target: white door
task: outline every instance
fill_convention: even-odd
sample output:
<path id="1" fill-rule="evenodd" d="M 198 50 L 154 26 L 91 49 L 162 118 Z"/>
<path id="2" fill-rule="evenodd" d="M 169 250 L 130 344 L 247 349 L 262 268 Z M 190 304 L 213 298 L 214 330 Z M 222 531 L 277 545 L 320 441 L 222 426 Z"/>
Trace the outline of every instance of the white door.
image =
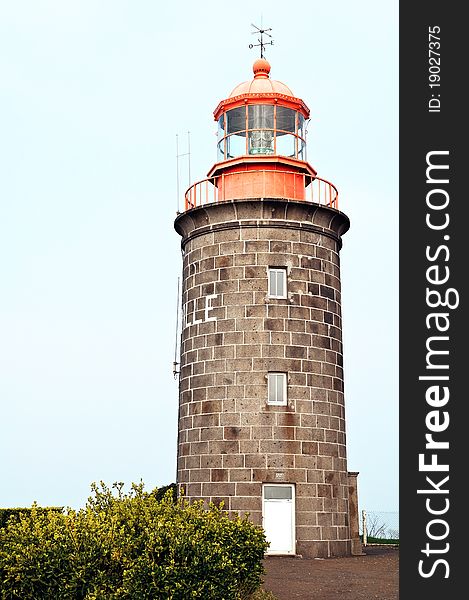
<path id="1" fill-rule="evenodd" d="M 263 489 L 263 526 L 267 540 L 270 544 L 266 554 L 295 554 L 295 515 L 294 486 L 290 484 L 264 484 Z"/>

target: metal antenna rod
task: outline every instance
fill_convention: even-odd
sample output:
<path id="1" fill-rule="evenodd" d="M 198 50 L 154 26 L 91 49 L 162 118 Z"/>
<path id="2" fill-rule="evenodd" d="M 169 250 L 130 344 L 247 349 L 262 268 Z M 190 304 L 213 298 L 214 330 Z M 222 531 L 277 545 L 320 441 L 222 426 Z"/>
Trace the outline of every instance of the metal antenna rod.
<path id="1" fill-rule="evenodd" d="M 176 134 L 176 146 L 177 180 L 177 214 L 179 214 L 179 196 L 180 192 L 179 181 L 179 158 L 186 156 L 188 157 L 188 179 L 189 177 L 188 187 L 190 186 L 191 182 L 190 156 L 190 131 L 187 132 L 188 140 L 188 151 L 184 153 L 179 153 L 178 134 Z"/>
<path id="2" fill-rule="evenodd" d="M 191 184 L 191 164 L 190 160 L 191 158 L 190 139 L 190 131 L 187 132 L 188 140 L 188 153 L 187 151 L 188 157 L 188 180 L 189 178 L 188 184 L 188 188 Z"/>
<path id="3" fill-rule="evenodd" d="M 179 213 L 179 161 L 178 140 L 178 134 L 176 134 L 176 168 L 177 174 L 176 172 L 177 178 L 177 191 L 176 206 L 177 210 L 176 211 L 178 215 Z"/>
<path id="4" fill-rule="evenodd" d="M 177 288 L 177 303 L 176 318 L 175 341 L 175 346 L 173 366 L 173 375 L 175 379 L 178 373 L 177 366 L 180 364 L 177 360 L 178 339 L 179 321 L 179 309 L 180 287 L 180 277 L 178 277 Z"/>

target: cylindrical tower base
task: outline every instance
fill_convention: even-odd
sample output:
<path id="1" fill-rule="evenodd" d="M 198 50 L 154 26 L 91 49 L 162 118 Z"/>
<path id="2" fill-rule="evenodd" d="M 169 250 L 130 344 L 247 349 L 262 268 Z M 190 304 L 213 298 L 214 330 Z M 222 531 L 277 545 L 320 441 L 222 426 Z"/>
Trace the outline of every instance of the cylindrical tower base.
<path id="1" fill-rule="evenodd" d="M 182 237 L 183 261 L 183 326 L 181 352 L 178 463 L 178 484 L 184 487 L 186 497 L 224 504 L 225 509 L 242 514 L 248 512 L 255 523 L 264 525 L 283 509 L 292 531 L 292 549 L 285 552 L 312 557 L 344 556 L 351 553 L 344 409 L 339 256 L 342 234 L 350 227 L 347 216 L 335 209 L 299 201 L 262 198 L 222 202 L 190 210 L 176 217 L 175 228 Z M 272 374 L 286 382 L 285 390 L 271 392 Z M 279 295 L 275 276 L 285 276 L 285 296 Z"/>

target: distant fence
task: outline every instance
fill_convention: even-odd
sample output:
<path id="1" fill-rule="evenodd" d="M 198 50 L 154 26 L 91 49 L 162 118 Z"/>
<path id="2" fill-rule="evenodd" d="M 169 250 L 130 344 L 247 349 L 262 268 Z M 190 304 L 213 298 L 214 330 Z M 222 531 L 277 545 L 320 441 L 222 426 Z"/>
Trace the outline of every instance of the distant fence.
<path id="1" fill-rule="evenodd" d="M 362 510 L 361 515 L 359 532 L 362 537 L 364 546 L 370 543 L 376 543 L 376 540 L 399 540 L 399 512 L 370 511 L 366 510 Z"/>

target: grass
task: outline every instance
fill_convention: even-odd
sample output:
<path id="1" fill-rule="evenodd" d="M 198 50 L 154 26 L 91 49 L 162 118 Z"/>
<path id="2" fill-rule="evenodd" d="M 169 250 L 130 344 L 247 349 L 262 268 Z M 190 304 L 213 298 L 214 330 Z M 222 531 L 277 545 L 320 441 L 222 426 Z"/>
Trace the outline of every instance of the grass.
<path id="1" fill-rule="evenodd" d="M 399 547 L 399 539 L 392 539 L 378 538 L 370 536 L 368 536 L 367 539 L 367 543 L 370 544 L 391 545 L 398 545 Z M 362 541 L 364 537 L 360 536 Z"/>

